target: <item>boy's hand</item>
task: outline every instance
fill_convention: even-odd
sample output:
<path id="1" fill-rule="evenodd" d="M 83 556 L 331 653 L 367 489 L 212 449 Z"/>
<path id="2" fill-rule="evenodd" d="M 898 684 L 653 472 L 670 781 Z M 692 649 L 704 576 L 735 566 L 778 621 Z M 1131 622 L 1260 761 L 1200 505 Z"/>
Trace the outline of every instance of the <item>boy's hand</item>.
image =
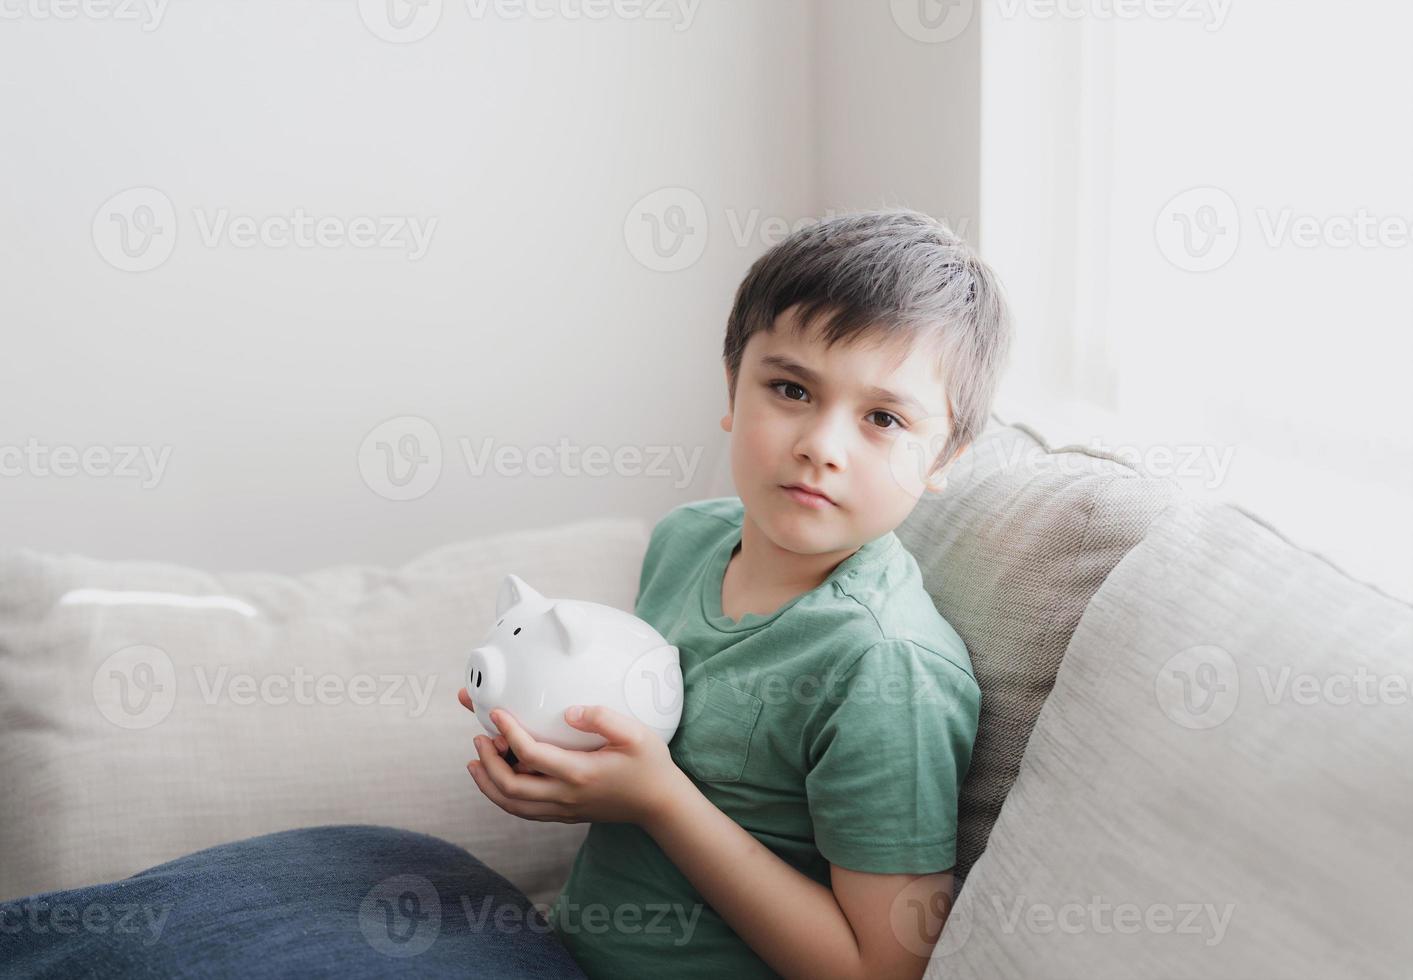
<path id="1" fill-rule="evenodd" d="M 564 714 L 567 722 L 576 729 L 602 735 L 608 743 L 593 751 L 570 750 L 533 739 L 505 709 L 495 709 L 491 719 L 504 735 L 494 740 L 482 734 L 475 739 L 479 758 L 467 765 L 481 792 L 503 810 L 525 819 L 571 823 L 585 822 L 627 822 L 641 825 L 654 819 L 682 788 L 685 776 L 672 759 L 666 743 L 653 730 L 637 720 L 603 706 L 582 706 L 582 715 L 576 720 L 573 707 Z M 513 769 L 501 755 L 507 743 L 519 761 Z M 457 694 L 463 706 L 472 707 L 465 687 Z"/>

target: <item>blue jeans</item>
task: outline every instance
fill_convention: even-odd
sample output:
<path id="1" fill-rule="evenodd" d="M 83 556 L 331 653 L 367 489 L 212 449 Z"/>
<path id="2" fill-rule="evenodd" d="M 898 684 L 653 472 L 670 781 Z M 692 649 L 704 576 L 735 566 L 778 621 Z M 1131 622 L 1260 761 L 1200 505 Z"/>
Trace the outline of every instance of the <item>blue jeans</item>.
<path id="1" fill-rule="evenodd" d="M 212 847 L 157 866 L 120 881 L 0 902 L 0 975 L 7 977 L 238 977 L 250 980 L 286 976 L 371 977 L 580 978 L 584 976 L 536 909 L 520 891 L 465 850 L 434 837 L 387 827 L 344 825 L 285 831 Z"/>

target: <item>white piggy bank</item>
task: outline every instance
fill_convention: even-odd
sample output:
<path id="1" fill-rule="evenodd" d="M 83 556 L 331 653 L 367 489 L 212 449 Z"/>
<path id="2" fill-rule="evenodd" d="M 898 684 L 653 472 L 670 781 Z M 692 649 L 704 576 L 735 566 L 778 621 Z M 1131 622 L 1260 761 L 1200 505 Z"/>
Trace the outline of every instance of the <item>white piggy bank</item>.
<path id="1" fill-rule="evenodd" d="M 647 622 L 622 610 L 589 601 L 545 598 L 513 573 L 504 579 L 497 599 L 496 622 L 469 655 L 465 684 L 478 720 L 492 737 L 502 733 L 489 717 L 494 708 L 506 709 L 534 739 L 569 749 L 593 750 L 607 742 L 601 735 L 575 729 L 564 720 L 564 710 L 573 705 L 602 705 L 639 720 L 670 742 L 680 722 L 683 686 L 678 651 Z"/>

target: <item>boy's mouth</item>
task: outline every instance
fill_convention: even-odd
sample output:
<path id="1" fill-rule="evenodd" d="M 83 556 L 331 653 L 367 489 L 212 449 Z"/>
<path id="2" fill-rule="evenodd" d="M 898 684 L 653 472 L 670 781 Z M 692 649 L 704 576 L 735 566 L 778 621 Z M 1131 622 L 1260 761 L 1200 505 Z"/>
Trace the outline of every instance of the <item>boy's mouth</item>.
<path id="1" fill-rule="evenodd" d="M 781 486 L 794 500 L 804 505 L 815 507 L 825 507 L 836 506 L 835 502 L 820 490 L 813 488 L 806 484 L 793 483 Z"/>

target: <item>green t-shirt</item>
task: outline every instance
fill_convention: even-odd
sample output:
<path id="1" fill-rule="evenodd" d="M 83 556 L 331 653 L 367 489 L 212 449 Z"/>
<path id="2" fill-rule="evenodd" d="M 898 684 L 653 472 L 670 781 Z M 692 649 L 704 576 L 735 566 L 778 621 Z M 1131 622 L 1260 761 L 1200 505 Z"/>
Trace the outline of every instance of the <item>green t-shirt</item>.
<path id="1" fill-rule="evenodd" d="M 829 887 L 831 863 L 863 872 L 924 874 L 950 869 L 954 864 L 958 791 L 967 770 L 977 729 L 980 695 L 966 647 L 926 593 L 916 561 L 892 532 L 867 543 L 835 568 L 824 582 L 768 615 L 748 614 L 733 622 L 721 610 L 723 572 L 741 538 L 744 507 L 737 496 L 679 505 L 655 525 L 642 568 L 634 611 L 679 649 L 684 685 L 683 718 L 669 748 L 675 761 L 707 798 L 792 867 Z M 750 978 L 776 975 L 707 903 L 646 832 L 630 823 L 593 823 L 576 857 L 568 882 L 549 912 L 555 932 L 590 978 Z"/>

